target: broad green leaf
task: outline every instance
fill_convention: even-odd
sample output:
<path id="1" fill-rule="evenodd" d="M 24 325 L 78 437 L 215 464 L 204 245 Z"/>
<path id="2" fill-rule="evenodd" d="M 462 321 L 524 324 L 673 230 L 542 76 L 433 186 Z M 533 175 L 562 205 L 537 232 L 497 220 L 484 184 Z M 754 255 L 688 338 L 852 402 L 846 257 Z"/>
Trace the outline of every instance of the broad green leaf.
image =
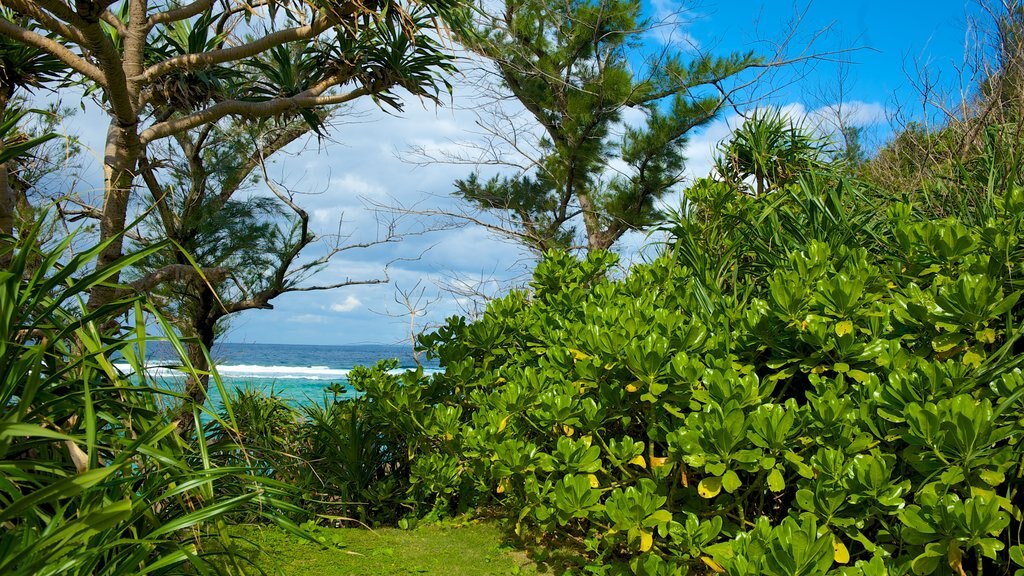
<path id="1" fill-rule="evenodd" d="M 733 470 L 729 470 L 722 476 L 721 485 L 728 493 L 733 493 L 743 484 L 737 473 Z"/>

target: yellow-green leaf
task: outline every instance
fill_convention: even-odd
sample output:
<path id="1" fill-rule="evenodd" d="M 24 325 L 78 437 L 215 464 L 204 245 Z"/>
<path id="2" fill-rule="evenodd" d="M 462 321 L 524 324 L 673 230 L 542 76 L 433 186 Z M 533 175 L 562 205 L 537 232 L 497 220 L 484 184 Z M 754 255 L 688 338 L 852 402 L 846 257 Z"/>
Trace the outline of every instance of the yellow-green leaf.
<path id="1" fill-rule="evenodd" d="M 979 473 L 980 478 L 987 484 L 991 486 L 997 486 L 1001 484 L 1005 481 L 1005 474 L 998 471 L 986 469 Z"/>
<path id="2" fill-rule="evenodd" d="M 743 483 L 736 472 L 732 470 L 728 470 L 722 477 L 722 487 L 729 493 L 735 492 Z"/>
<path id="3" fill-rule="evenodd" d="M 949 566 L 953 569 L 954 573 L 966 576 L 966 574 L 962 566 L 962 552 L 954 540 L 950 540 L 948 545 L 947 558 Z"/>
<path id="4" fill-rule="evenodd" d="M 716 561 L 710 557 L 706 556 L 701 556 L 702 562 L 710 568 L 716 573 L 721 574 L 725 573 L 724 567 Z"/>
<path id="5" fill-rule="evenodd" d="M 641 531 L 641 537 L 640 552 L 646 552 L 650 550 L 653 544 L 653 533 L 646 531 Z"/>
<path id="6" fill-rule="evenodd" d="M 972 350 L 965 353 L 962 358 L 962 363 L 967 366 L 977 367 L 980 366 L 983 360 L 983 356 Z"/>
<path id="7" fill-rule="evenodd" d="M 777 493 L 782 491 L 785 487 L 784 477 L 778 468 L 772 468 L 768 475 L 767 480 L 768 486 L 771 491 Z"/>
<path id="8" fill-rule="evenodd" d="M 853 322 L 849 320 L 844 320 L 837 323 L 835 327 L 835 332 L 838 336 L 842 336 L 847 335 L 852 333 L 854 328 Z"/>
<path id="9" fill-rule="evenodd" d="M 840 564 L 847 564 L 850 560 L 850 555 L 848 550 L 844 543 L 837 537 L 833 535 L 833 539 L 832 543 L 834 551 L 834 561 Z"/>
<path id="10" fill-rule="evenodd" d="M 589 359 L 593 357 L 577 349 L 569 348 L 568 350 L 572 355 L 575 360 Z"/>
<path id="11" fill-rule="evenodd" d="M 713 498 L 719 494 L 722 488 L 722 477 L 711 476 L 703 479 L 699 482 L 697 489 L 700 496 L 708 499 Z"/>
<path id="12" fill-rule="evenodd" d="M 647 465 L 644 456 L 638 455 L 629 461 L 630 464 L 633 464 L 646 469 Z"/>
<path id="13" fill-rule="evenodd" d="M 863 371 L 856 369 L 852 369 L 846 374 L 855 380 L 860 383 L 866 383 L 870 379 L 870 375 Z"/>

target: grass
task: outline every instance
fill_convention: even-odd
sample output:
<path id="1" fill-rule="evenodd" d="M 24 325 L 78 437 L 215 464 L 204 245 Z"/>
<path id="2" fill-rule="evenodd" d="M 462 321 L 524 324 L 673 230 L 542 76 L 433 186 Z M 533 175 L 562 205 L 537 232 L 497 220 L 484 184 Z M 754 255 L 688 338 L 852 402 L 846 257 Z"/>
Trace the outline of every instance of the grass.
<path id="1" fill-rule="evenodd" d="M 259 550 L 241 550 L 251 561 L 269 574 L 334 576 L 407 575 L 515 575 L 562 574 L 561 570 L 542 561 L 536 564 L 527 554 L 510 544 L 505 531 L 494 522 L 473 522 L 464 524 L 423 525 L 413 530 L 388 528 L 372 530 L 356 528 L 317 528 L 315 534 L 329 545 L 322 546 L 300 539 L 273 527 L 247 527 L 240 535 Z"/>

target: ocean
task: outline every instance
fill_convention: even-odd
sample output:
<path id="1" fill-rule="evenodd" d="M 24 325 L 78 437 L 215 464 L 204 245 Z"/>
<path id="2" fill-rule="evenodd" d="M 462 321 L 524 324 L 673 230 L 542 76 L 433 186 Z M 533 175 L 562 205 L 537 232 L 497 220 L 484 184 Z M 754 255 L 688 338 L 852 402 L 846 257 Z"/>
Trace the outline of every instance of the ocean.
<path id="1" fill-rule="evenodd" d="M 296 407 L 323 400 L 325 388 L 333 383 L 347 384 L 348 373 L 355 365 L 371 366 L 381 359 L 398 358 L 400 371 L 416 368 L 410 345 L 349 345 L 343 346 L 223 343 L 215 345 L 211 354 L 226 390 L 250 387 L 274 393 Z M 181 364 L 172 349 L 159 341 L 147 347 L 147 366 L 150 375 L 171 385 L 183 381 L 180 372 L 166 367 Z M 218 410 L 222 402 L 219 392 L 211 381 L 209 406 Z M 421 355 L 425 373 L 437 372 L 437 362 L 429 362 Z M 350 396 L 353 392 L 349 387 L 345 395 Z M 121 369 L 128 369 L 127 365 L 117 364 Z"/>

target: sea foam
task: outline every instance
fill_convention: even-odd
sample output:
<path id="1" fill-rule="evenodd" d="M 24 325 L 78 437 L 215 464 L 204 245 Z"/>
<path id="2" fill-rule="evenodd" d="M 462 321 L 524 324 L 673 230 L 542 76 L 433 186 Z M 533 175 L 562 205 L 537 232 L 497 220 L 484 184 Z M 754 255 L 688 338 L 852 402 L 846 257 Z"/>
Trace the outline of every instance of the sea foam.
<path id="1" fill-rule="evenodd" d="M 235 379 L 240 378 L 254 378 L 280 380 L 343 380 L 348 378 L 350 370 L 333 368 L 326 366 L 282 366 L 274 365 L 268 366 L 248 364 L 224 364 L 216 366 L 217 371 L 222 377 Z M 177 367 L 171 366 L 151 365 L 146 368 L 147 373 L 152 377 L 171 377 L 183 375 L 183 370 Z M 114 364 L 118 369 L 127 373 L 133 372 L 132 366 L 125 364 Z M 407 369 L 402 368 L 388 371 L 392 374 L 403 374 Z M 424 373 L 430 375 L 439 370 L 427 368 Z"/>

